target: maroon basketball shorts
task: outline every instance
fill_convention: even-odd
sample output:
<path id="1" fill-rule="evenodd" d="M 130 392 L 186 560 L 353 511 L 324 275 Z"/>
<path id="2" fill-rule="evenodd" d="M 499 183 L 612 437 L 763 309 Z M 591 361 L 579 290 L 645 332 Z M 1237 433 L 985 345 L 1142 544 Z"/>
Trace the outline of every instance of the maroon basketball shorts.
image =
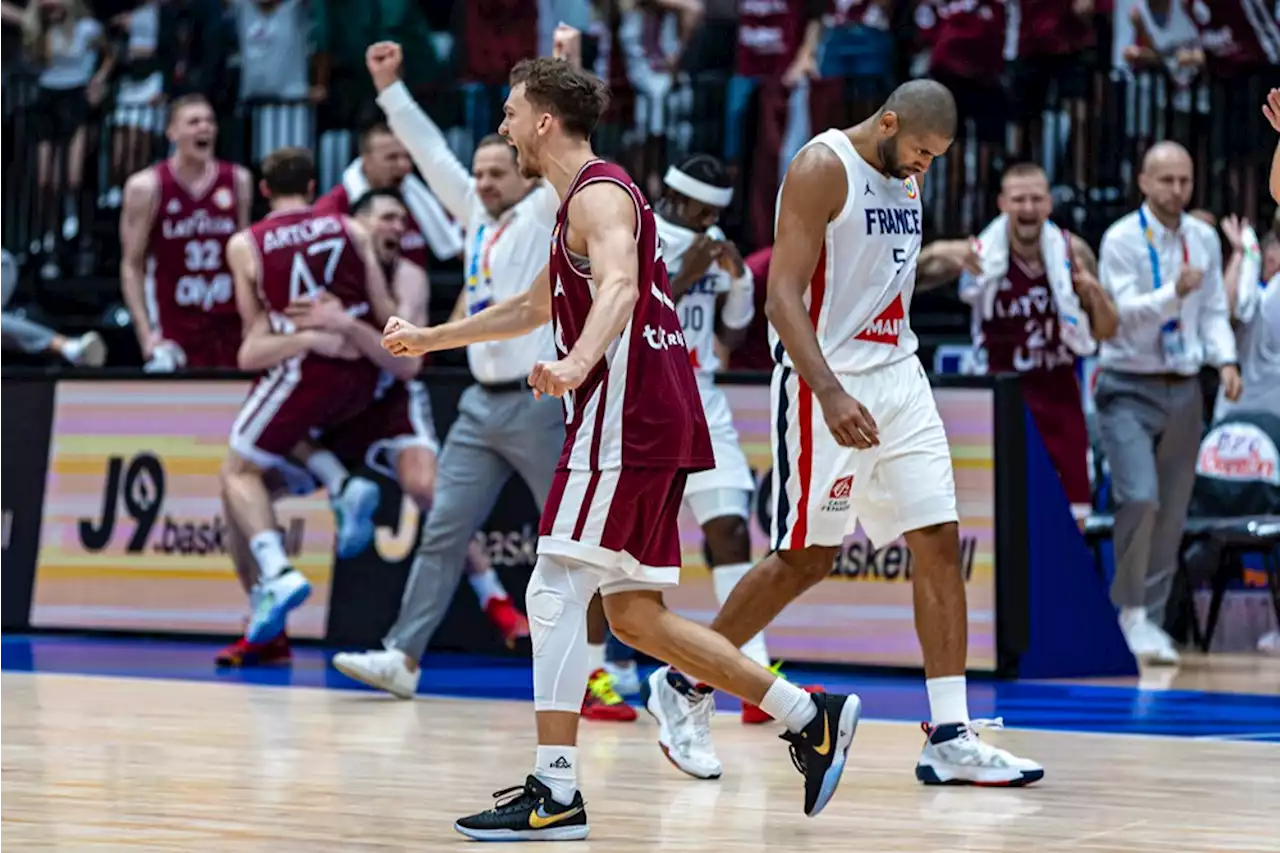
<path id="1" fill-rule="evenodd" d="M 161 335 L 176 345 L 184 352 L 186 369 L 236 369 L 238 365 L 238 352 L 242 337 L 242 324 L 238 313 L 205 315 L 199 319 L 199 324 L 187 328 L 163 329 Z"/>
<path id="2" fill-rule="evenodd" d="M 377 385 L 378 369 L 366 360 L 335 360 L 310 355 L 287 361 L 271 369 L 254 384 L 232 427 L 229 445 L 232 451 L 262 468 L 274 468 L 287 464 L 286 459 L 300 442 L 319 432 L 331 430 L 358 416 L 372 404 Z"/>
<path id="3" fill-rule="evenodd" d="M 540 520 L 538 554 L 568 558 L 586 565 L 601 576 L 601 594 L 675 586 L 679 581 L 681 558 L 678 519 L 688 472 L 678 469 L 633 467 L 600 471 L 557 470 Z"/>
<path id="4" fill-rule="evenodd" d="M 391 478 L 396 479 L 396 458 L 402 450 L 417 447 L 438 455 L 439 445 L 433 422 L 430 401 L 426 387 L 417 380 L 408 382 L 392 381 L 386 389 L 364 412 L 320 435 L 319 443 L 332 452 L 350 469 L 362 464 Z"/>

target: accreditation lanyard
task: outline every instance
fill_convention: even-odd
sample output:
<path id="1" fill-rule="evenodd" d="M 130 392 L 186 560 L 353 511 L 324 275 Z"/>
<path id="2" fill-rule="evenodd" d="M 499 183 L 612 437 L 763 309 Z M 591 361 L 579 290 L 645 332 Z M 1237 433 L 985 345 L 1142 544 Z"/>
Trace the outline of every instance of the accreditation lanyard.
<path id="1" fill-rule="evenodd" d="M 492 305 L 492 278 L 491 255 L 494 246 L 514 219 L 514 214 L 499 225 L 486 241 L 485 236 L 488 227 L 482 223 L 477 229 L 466 283 L 468 314 L 475 314 Z"/>
<path id="2" fill-rule="evenodd" d="M 1184 342 L 1178 318 L 1173 318 L 1161 326 L 1162 350 L 1167 361 L 1177 360 L 1182 356 L 1184 349 Z M 1138 212 L 1139 221 L 1146 243 L 1153 276 L 1153 290 L 1159 290 L 1163 283 L 1158 252 L 1154 240 L 1153 233 L 1144 210 L 1140 205 Z M 1181 246 L 1183 268 L 1190 264 L 1189 248 L 1184 234 L 1179 231 L 1178 236 Z"/>

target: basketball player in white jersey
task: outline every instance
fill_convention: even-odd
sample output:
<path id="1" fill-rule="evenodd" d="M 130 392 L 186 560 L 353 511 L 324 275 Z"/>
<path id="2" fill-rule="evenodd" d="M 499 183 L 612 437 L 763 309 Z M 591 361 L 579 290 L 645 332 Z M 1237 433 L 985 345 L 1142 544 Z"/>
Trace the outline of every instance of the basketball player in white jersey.
<path id="1" fill-rule="evenodd" d="M 780 192 L 766 308 L 776 363 L 773 384 L 773 552 L 742 579 L 711 627 L 739 646 L 763 629 L 788 603 L 829 574 L 840 545 L 859 520 L 876 548 L 904 536 L 914 559 L 915 622 L 923 654 L 932 721 L 924 726 L 928 738 L 915 773 L 926 784 L 1026 785 L 1044 777 L 1041 766 L 979 741 L 968 713 L 965 678 L 967 623 L 964 581 L 959 569 L 959 539 L 954 480 L 947 439 L 908 319 L 921 248 L 920 179 L 934 158 L 946 152 L 955 133 L 956 109 L 950 91 L 933 80 L 915 80 L 898 87 L 878 112 L 850 130 L 826 130 L 805 146 L 791 163 Z M 675 693 L 661 668 L 650 679 L 651 690 Z"/>

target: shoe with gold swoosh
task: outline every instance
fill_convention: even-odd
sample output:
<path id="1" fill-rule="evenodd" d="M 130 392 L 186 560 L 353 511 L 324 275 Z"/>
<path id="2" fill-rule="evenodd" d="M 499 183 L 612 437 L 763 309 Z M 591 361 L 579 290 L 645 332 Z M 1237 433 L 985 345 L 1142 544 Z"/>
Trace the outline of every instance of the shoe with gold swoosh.
<path id="1" fill-rule="evenodd" d="M 522 786 L 516 786 L 496 792 L 494 796 L 498 801 L 493 808 L 458 820 L 454 824 L 455 830 L 473 840 L 493 842 L 526 841 L 565 841 L 585 839 L 590 833 L 581 792 L 575 792 L 573 803 L 565 805 L 555 800 L 549 787 L 530 774 Z"/>
<path id="2" fill-rule="evenodd" d="M 859 696 L 813 693 L 811 697 L 817 709 L 815 717 L 801 732 L 787 732 L 780 736 L 792 745 L 790 750 L 793 763 L 805 778 L 805 792 L 804 809 L 806 815 L 812 817 L 820 813 L 834 794 L 844 769 L 848 752 L 860 718 L 861 702 Z"/>

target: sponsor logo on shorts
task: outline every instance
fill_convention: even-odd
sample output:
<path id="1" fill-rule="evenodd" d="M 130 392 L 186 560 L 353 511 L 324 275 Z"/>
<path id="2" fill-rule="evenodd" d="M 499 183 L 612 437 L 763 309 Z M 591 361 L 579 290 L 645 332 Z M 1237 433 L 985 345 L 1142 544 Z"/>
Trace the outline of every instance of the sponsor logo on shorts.
<path id="1" fill-rule="evenodd" d="M 682 330 L 669 331 L 660 326 L 654 326 L 646 323 L 642 333 L 645 340 L 652 349 L 661 351 L 678 347 L 682 348 L 686 346 L 685 340 Z"/>
<path id="2" fill-rule="evenodd" d="M 110 542 L 118 523 L 132 524 L 125 547 L 125 553 L 136 554 L 146 551 L 187 556 L 228 554 L 227 524 L 220 513 L 209 517 L 183 518 L 165 512 L 166 475 L 162 460 L 154 454 L 143 452 L 127 460 L 120 456 L 108 457 L 101 512 L 98 518 L 79 518 L 78 523 L 79 540 L 86 551 L 95 552 L 103 550 Z M 304 536 L 304 520 L 295 518 L 290 520 L 284 534 L 286 552 L 292 556 L 300 553 Z"/>
<path id="3" fill-rule="evenodd" d="M 851 475 L 837 479 L 832 485 L 828 497 L 822 507 L 823 512 L 847 512 L 851 505 L 851 496 L 854 477 Z"/>

